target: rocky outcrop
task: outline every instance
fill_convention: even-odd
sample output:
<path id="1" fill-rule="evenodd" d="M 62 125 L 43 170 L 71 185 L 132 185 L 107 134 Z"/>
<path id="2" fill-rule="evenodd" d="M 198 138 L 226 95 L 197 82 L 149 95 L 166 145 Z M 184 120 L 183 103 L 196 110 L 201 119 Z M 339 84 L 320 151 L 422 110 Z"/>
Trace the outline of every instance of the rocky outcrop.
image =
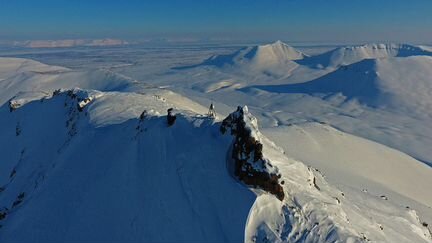
<path id="1" fill-rule="evenodd" d="M 173 108 L 169 108 L 167 111 L 167 122 L 168 126 L 172 126 L 175 122 L 176 118 L 176 115 L 174 113 Z"/>
<path id="2" fill-rule="evenodd" d="M 249 113 L 247 107 L 238 107 L 236 111 L 232 113 L 226 118 L 223 121 L 220 128 L 221 133 L 224 134 L 229 130 L 234 139 L 232 153 L 232 158 L 235 164 L 234 169 L 235 176 L 246 185 L 261 189 L 275 195 L 281 202 L 285 197 L 283 189 L 281 185 L 284 181 L 278 182 L 281 176 L 277 173 L 277 169 L 267 160 L 263 154 L 263 145 L 260 141 L 260 135 L 257 129 L 256 118 Z"/>
<path id="3" fill-rule="evenodd" d="M 12 112 L 17 109 L 21 106 L 21 104 L 14 100 L 10 100 L 9 102 L 9 106 L 10 112 Z"/>

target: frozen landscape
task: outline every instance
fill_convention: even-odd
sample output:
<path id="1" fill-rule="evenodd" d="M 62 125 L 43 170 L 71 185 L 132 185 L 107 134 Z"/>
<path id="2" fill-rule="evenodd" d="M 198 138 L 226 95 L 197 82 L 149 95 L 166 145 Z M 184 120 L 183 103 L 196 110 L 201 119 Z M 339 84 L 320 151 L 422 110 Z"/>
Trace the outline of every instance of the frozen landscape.
<path id="1" fill-rule="evenodd" d="M 88 41 L 81 45 L 44 42 L 34 48 L 20 46 L 0 49 L 0 242 L 432 242 L 432 150 L 432 48 L 425 45 L 391 44 L 338 45 L 288 45 L 282 41 L 254 44 L 183 44 L 109 45 L 118 42 Z M 210 104 L 215 106 L 215 116 L 208 113 Z"/>

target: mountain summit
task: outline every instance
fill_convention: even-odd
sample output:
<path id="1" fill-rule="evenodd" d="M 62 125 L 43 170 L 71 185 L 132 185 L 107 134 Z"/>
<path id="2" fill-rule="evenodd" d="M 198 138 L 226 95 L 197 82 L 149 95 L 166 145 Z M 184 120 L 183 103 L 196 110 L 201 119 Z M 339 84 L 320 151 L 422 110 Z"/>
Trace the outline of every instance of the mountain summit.
<path id="1" fill-rule="evenodd" d="M 270 44 L 251 46 L 242 48 L 232 53 L 228 54 L 214 55 L 199 64 L 195 65 L 173 68 L 176 69 L 184 69 L 208 66 L 223 68 L 228 71 L 239 73 L 246 73 L 254 75 L 261 75 L 279 77 L 289 76 L 293 70 L 300 66 L 294 61 L 304 59 L 308 56 L 283 42 L 279 40 Z"/>
<path id="2" fill-rule="evenodd" d="M 210 65 L 220 66 L 231 65 L 243 65 L 248 64 L 256 66 L 265 65 L 267 66 L 272 65 L 277 65 L 290 63 L 294 60 L 299 60 L 305 58 L 307 55 L 286 44 L 279 40 L 270 44 L 247 47 L 241 49 L 233 53 L 226 55 L 215 55 L 206 60 L 203 64 Z"/>

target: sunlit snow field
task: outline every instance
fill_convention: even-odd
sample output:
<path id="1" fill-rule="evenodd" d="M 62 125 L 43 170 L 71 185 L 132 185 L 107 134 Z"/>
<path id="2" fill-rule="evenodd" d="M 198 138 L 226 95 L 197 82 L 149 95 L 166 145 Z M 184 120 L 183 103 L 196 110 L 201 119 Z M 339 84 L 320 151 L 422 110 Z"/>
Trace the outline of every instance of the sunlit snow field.
<path id="1" fill-rule="evenodd" d="M 144 90 L 149 87 L 172 91 L 181 95 L 200 105 L 196 105 L 191 102 L 183 104 L 194 106 L 194 112 L 203 112 L 212 102 L 220 119 L 224 118 L 238 106 L 247 105 L 251 114 L 257 118 L 260 131 L 288 156 L 318 170 L 330 185 L 353 196 L 348 200 L 364 202 L 357 206 L 386 211 L 373 201 L 387 200 L 395 208 L 412 208 L 416 210 L 421 222 L 432 224 L 432 194 L 430 188 L 432 184 L 432 97 L 432 55 L 426 47 L 369 45 L 357 47 L 348 47 L 336 45 L 294 44 L 292 49 L 280 41 L 268 45 L 240 44 L 194 44 L 136 45 L 116 47 L 86 47 L 43 49 L 0 49 L 0 57 L 14 57 L 31 59 L 42 63 L 90 73 L 95 70 L 107 71 L 129 80 Z M 94 120 L 94 124 L 116 124 L 116 118 L 102 116 L 105 120 Z M 88 76 L 70 75 L 67 79 L 79 83 L 79 78 Z M 110 109 L 102 104 L 94 109 L 102 113 Z M 284 168 L 283 160 L 277 164 L 288 175 L 290 167 Z M 387 212 L 380 215 L 370 215 L 380 220 L 391 214 Z M 121 114 L 131 115 L 120 107 L 116 111 L 122 120 Z M 113 77 L 111 83 L 124 87 Z M 254 203 L 270 203 L 263 199 Z M 10 98 L 1 96 L 4 101 Z M 174 100 L 181 99 L 173 95 Z M 128 97 L 123 97 L 125 104 Z"/>

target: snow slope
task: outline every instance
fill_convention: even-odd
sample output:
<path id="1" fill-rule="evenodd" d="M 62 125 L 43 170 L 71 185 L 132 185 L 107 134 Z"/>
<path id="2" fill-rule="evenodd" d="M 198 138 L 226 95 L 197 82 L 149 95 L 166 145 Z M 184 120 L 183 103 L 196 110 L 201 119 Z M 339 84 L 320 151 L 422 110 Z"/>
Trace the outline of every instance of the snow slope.
<path id="1" fill-rule="evenodd" d="M 37 91 L 44 95 L 48 95 L 57 89 L 63 88 L 67 89 L 77 87 L 107 91 L 120 91 L 137 82 L 132 79 L 114 73 L 109 71 L 103 70 L 76 71 L 61 67 L 46 65 L 33 60 L 16 58 L 0 58 L 0 88 L 2 91 L 0 94 L 0 104 L 4 103 L 15 95 L 24 92 L 32 92 Z"/>
<path id="2" fill-rule="evenodd" d="M 278 85 L 271 85 L 253 86 L 253 88 L 257 88 L 272 92 L 281 93 L 294 93 L 321 94 L 327 95 L 341 93 L 348 100 L 355 99 L 370 106 L 395 110 L 402 113 L 410 112 L 420 116 L 426 116 L 431 117 L 432 103 L 431 99 L 429 98 L 432 91 L 432 84 L 429 79 L 432 75 L 432 57 L 426 56 L 411 56 L 413 57 L 397 58 L 373 59 L 366 60 L 346 66 L 341 67 L 335 71 L 311 81 L 296 84 Z"/>
<path id="3" fill-rule="evenodd" d="M 346 185 L 356 188 L 360 190 L 367 189 L 370 184 L 376 183 L 386 188 L 394 193 L 398 193 L 417 202 L 427 207 L 432 207 L 432 195 L 426 185 L 432 184 L 432 168 L 420 162 L 405 154 L 377 143 L 345 133 L 341 132 L 330 126 L 317 123 L 305 123 L 303 124 L 264 129 L 264 133 L 279 145 L 283 147 L 285 152 L 291 156 L 305 162 L 309 165 L 318 168 L 330 178 L 336 180 L 340 183 Z"/>
<path id="4" fill-rule="evenodd" d="M 431 56 L 432 52 L 423 47 L 405 44 L 364 44 L 366 45 L 355 46 L 341 47 L 319 55 L 316 55 L 299 62 L 301 64 L 317 67 L 334 68 L 344 65 L 348 65 L 367 59 L 375 59 L 393 57 L 403 57 L 423 55 Z"/>
<path id="5" fill-rule="evenodd" d="M 228 144 L 230 139 L 213 139 L 219 130 L 206 118 L 178 117 L 176 127 L 170 128 L 166 126 L 165 117 L 153 116 L 171 105 L 151 95 L 104 93 L 96 92 L 96 98 L 85 112 L 77 111 L 73 99 L 64 93 L 42 102 L 34 101 L 11 113 L 4 106 L 1 111 L 2 136 L 1 147 L 10 152 L 3 157 L 8 164 L 2 164 L 2 183 L 5 189 L 0 195 L 1 205 L 10 208 L 0 236 L 2 242 L 42 241 L 107 241 L 111 242 L 128 241 L 171 242 L 210 241 L 225 241 L 236 242 L 243 241 L 243 232 L 249 209 L 254 200 L 253 194 L 237 184 L 226 172 L 224 163 L 226 152 L 221 144 Z M 20 206 L 11 207 L 17 195 L 25 192 L 24 202 Z M 150 116 L 141 125 L 137 117 L 146 108 Z M 120 117 L 108 117 L 119 110 L 126 112 Z M 14 131 L 18 121 L 21 132 L 17 137 Z M 233 195 L 228 198 L 219 197 L 221 192 Z M 106 101 L 112 108 L 109 113 L 104 107 Z M 87 95 L 86 91 L 78 91 L 78 96 Z M 16 171 L 15 175 L 9 177 L 10 171 Z M 126 103 L 118 102 L 126 99 L 132 101 Z M 209 139 L 203 145 L 203 137 Z M 24 230 L 29 234 L 20 234 Z M 214 158 L 207 161 L 203 158 Z M 207 157 L 200 156 L 203 152 Z"/>
<path id="6" fill-rule="evenodd" d="M 180 69 L 204 66 L 213 66 L 226 69 L 227 71 L 236 72 L 240 71 L 244 72 L 263 73 L 272 76 L 282 76 L 290 74 L 290 73 L 299 66 L 295 61 L 307 57 L 307 55 L 280 41 L 269 44 L 247 47 L 241 49 L 233 53 L 225 55 L 214 55 L 200 64 L 187 67 L 181 67 Z"/>
<path id="7" fill-rule="evenodd" d="M 229 166 L 233 136 L 220 133 L 220 122 L 202 115 L 207 109 L 186 98 L 169 91 L 147 86 L 131 85 L 128 79 L 107 79 L 109 86 L 105 86 L 104 75 L 89 76 L 86 71 L 83 79 L 68 79 L 64 76 L 45 82 L 50 73 L 32 79 L 18 78 L 19 73 L 3 79 L 13 85 L 28 83 L 24 87 L 35 87 L 9 101 L 21 104 L 15 109 L 10 109 L 10 103 L 3 103 L 0 108 L 0 148 L 2 148 L 0 168 L 0 225 L 0 242 L 48 241 L 173 242 L 268 242 L 359 242 L 369 240 L 377 242 L 431 242 L 431 235 L 415 211 L 396 202 L 354 190 L 343 191 L 323 177 L 321 173 L 277 146 L 259 131 L 258 121 L 245 107 L 241 108 L 245 125 L 256 140 L 262 144 L 262 155 L 273 171 L 277 171 L 285 196 L 282 201 L 261 189 L 248 187 L 231 176 Z M 167 126 L 166 110 L 175 107 L 177 118 L 173 126 Z M 48 90 L 43 99 L 36 99 L 38 90 Z M 1 96 L 13 96 L 12 89 L 4 89 Z M 383 153 L 394 154 L 391 149 L 381 146 Z M 90 85 L 100 85 L 100 91 L 88 89 Z M 344 142 L 357 144 L 355 137 L 350 137 Z M 422 202 L 429 200 L 427 195 L 415 199 Z M 54 92 L 62 84 L 67 89 Z M 411 196 L 408 188 L 404 188 L 407 196 Z M 84 89 L 68 89 L 77 86 Z"/>

